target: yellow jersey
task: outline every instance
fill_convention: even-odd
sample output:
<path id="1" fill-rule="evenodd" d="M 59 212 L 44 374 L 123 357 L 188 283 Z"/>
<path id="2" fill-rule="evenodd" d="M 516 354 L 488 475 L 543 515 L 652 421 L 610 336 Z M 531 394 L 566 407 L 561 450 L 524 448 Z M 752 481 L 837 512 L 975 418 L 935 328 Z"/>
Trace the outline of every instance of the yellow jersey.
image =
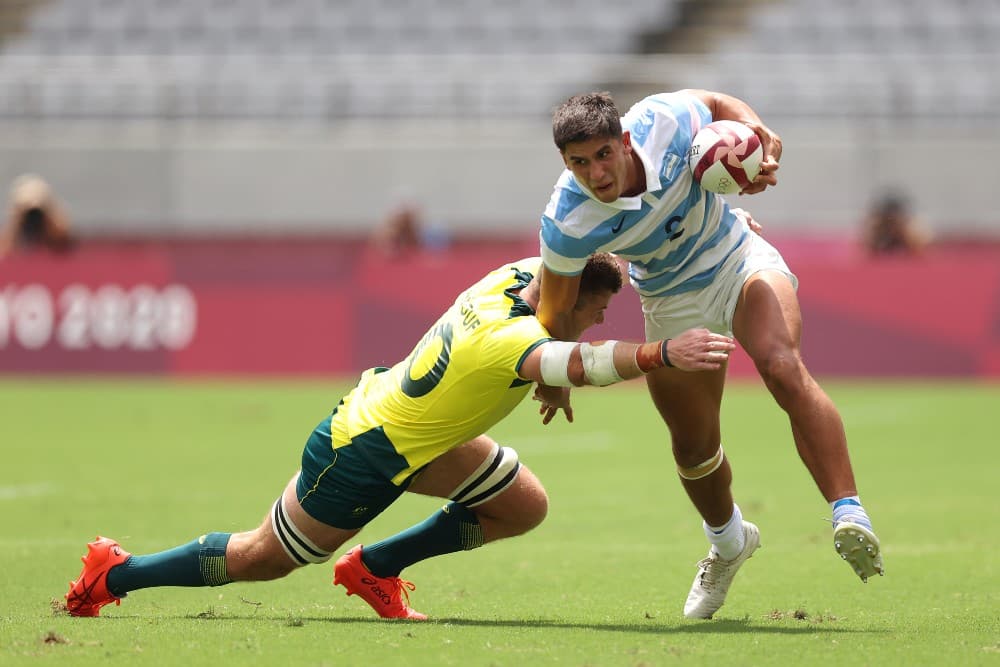
<path id="1" fill-rule="evenodd" d="M 417 470 L 447 451 L 482 434 L 510 413 L 526 396 L 532 383 L 518 377 L 518 370 L 526 355 L 552 337 L 536 318 L 534 311 L 518 294 L 540 269 L 541 258 L 530 258 L 498 268 L 462 293 L 444 315 L 433 325 L 406 359 L 389 369 L 370 369 L 364 372 L 357 386 L 342 400 L 331 420 L 331 435 L 334 448 L 353 443 L 362 447 L 373 431 L 379 431 L 405 463 L 400 463 L 391 482 L 400 486 Z"/>

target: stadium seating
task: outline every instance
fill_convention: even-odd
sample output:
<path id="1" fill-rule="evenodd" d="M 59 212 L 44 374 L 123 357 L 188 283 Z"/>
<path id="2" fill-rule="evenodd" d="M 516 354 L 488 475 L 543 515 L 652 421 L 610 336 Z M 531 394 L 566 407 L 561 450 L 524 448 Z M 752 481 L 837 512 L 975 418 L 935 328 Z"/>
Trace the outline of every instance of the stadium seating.
<path id="1" fill-rule="evenodd" d="M 797 0 L 767 3 L 751 13 L 746 30 L 718 49 L 706 85 L 745 95 L 767 116 L 822 117 L 880 117 L 931 118 L 952 122 L 955 118 L 992 119 L 1000 99 L 1000 4 L 993 0 L 955 0 L 944 3 L 927 0 L 848 0 L 832 3 L 821 0 Z"/>
<path id="2" fill-rule="evenodd" d="M 544 117 L 554 102 L 579 89 L 619 84 L 654 90 L 691 85 L 722 89 L 752 98 L 762 113 L 799 117 L 923 115 L 990 117 L 1000 100 L 1000 4 L 993 0 L 918 1 L 869 0 L 759 2 L 747 11 L 743 29 L 706 47 L 697 62 L 636 55 L 645 35 L 685 29 L 680 0 L 633 0 L 627 12 L 604 0 L 495 0 L 472 3 L 443 0 L 53 0 L 49 3 L 21 0 L 0 16 L 0 117 L 268 118 L 325 120 L 356 117 Z"/>
<path id="3" fill-rule="evenodd" d="M 603 0 L 498 0 L 487 3 L 459 3 L 443 0 L 59 0 L 36 7 L 21 33 L 4 41 L 0 56 L 0 115 L 19 117 L 227 117 L 330 118 L 358 116 L 457 116 L 526 113 L 545 116 L 552 100 L 587 81 L 588 73 L 565 59 L 566 53 L 625 54 L 633 50 L 636 36 L 652 22 L 668 21 L 676 1 L 640 0 L 625 17 Z"/>

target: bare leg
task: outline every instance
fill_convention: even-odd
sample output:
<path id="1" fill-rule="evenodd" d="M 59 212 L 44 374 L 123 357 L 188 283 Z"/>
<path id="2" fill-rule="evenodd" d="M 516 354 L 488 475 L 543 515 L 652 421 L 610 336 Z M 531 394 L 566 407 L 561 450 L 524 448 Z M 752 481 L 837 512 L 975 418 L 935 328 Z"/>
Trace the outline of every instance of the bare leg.
<path id="1" fill-rule="evenodd" d="M 728 461 L 723 457 L 718 468 L 699 477 L 697 469 L 721 456 L 719 414 L 725 378 L 725 368 L 711 372 L 686 373 L 673 369 L 658 371 L 647 376 L 647 382 L 653 400 L 670 429 L 675 460 L 681 469 L 687 469 L 681 476 L 681 482 L 706 524 L 706 535 L 712 545 L 707 556 L 701 561 L 684 605 L 684 615 L 689 618 L 709 619 L 724 603 L 735 574 L 760 545 L 759 531 L 753 523 L 740 520 L 740 514 L 736 512 L 731 489 L 732 472 Z"/>
<path id="2" fill-rule="evenodd" d="M 801 315 L 795 291 L 787 277 L 779 272 L 767 271 L 756 274 L 744 285 L 735 313 L 733 327 L 735 336 L 753 360 L 761 377 L 778 404 L 789 416 L 793 437 L 799 454 L 826 500 L 830 502 L 842 497 L 858 495 L 849 457 L 845 432 L 839 413 L 831 400 L 806 369 L 800 354 Z"/>
<path id="3" fill-rule="evenodd" d="M 678 466 L 688 468 L 696 466 L 711 458 L 718 450 L 721 440 L 719 415 L 725 379 L 725 369 L 693 373 L 668 368 L 655 371 L 646 376 L 647 384 L 652 400 L 670 430 L 674 457 Z M 733 497 L 731 491 L 732 473 L 728 461 L 724 460 L 718 470 L 708 476 L 695 480 L 681 479 L 682 485 L 705 522 L 713 526 L 722 526 L 731 518 L 733 511 Z"/>
<path id="4" fill-rule="evenodd" d="M 100 544 L 101 548 L 117 548 L 113 553 L 118 559 L 107 572 L 106 584 L 108 596 L 94 600 L 92 596 L 74 596 L 74 603 L 81 615 L 93 615 L 103 605 L 131 591 L 160 586 L 218 586 L 234 581 L 261 581 L 282 578 L 302 564 L 288 555 L 273 532 L 271 512 L 267 512 L 260 526 L 255 529 L 234 534 L 217 532 L 207 533 L 188 543 L 157 553 L 132 555 L 122 551 L 114 541 L 104 539 Z M 332 551 L 355 533 L 327 526 L 307 516 L 301 509 L 295 498 L 294 478 L 284 491 L 286 518 L 295 524 L 300 535 L 304 535 L 325 550 Z M 122 552 L 128 557 L 122 561 Z"/>
<path id="5" fill-rule="evenodd" d="M 276 579 L 285 576 L 299 566 L 286 552 L 275 534 L 272 525 L 273 517 L 269 511 L 260 526 L 254 530 L 233 534 L 226 548 L 226 561 L 228 576 L 235 581 L 255 581 Z M 360 529 L 342 529 L 327 525 L 313 518 L 301 508 L 296 495 L 297 474 L 290 481 L 283 492 L 284 506 L 290 520 L 298 530 L 324 551 L 332 552 L 357 533 Z"/>

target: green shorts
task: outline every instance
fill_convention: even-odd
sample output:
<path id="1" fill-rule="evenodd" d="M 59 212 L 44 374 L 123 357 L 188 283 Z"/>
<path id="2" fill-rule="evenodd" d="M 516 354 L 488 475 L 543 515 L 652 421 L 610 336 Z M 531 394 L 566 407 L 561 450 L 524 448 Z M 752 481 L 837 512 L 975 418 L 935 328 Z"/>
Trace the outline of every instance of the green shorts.
<path id="1" fill-rule="evenodd" d="M 311 517 L 333 527 L 351 529 L 363 527 L 395 501 L 408 487 L 412 476 L 399 486 L 392 483 L 390 479 L 408 466 L 406 461 L 394 448 L 380 427 L 354 438 L 350 443 L 333 448 L 330 432 L 331 415 L 319 424 L 308 439 L 302 455 L 301 470 L 296 487 L 297 497 L 302 507 Z"/>

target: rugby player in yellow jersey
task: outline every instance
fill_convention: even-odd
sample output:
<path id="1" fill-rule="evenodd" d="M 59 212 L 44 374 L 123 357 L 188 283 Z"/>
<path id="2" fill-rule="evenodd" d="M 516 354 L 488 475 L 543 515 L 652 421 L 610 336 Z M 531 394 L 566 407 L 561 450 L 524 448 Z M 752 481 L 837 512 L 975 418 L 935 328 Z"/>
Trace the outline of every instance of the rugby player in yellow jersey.
<path id="1" fill-rule="evenodd" d="M 97 616 L 101 608 L 138 589 L 160 586 L 217 586 L 233 582 L 279 579 L 303 565 L 322 562 L 406 491 L 449 499 L 449 503 L 420 523 L 377 544 L 352 548 L 334 564 L 334 583 L 363 598 L 382 617 L 422 620 L 427 617 L 409 607 L 408 591 L 415 587 L 398 576 L 405 567 L 429 557 L 480 547 L 486 543 L 528 532 L 545 518 L 548 500 L 540 481 L 519 461 L 515 450 L 500 445 L 483 433 L 514 410 L 536 381 L 557 387 L 612 384 L 666 365 L 688 370 L 716 370 L 735 346 L 730 338 L 701 329 L 689 330 L 671 340 L 639 344 L 614 341 L 579 343 L 553 340 L 534 315 L 539 295 L 539 257 L 504 265 L 464 291 L 404 360 L 389 369 L 371 368 L 314 431 L 304 448 L 300 467 L 258 528 L 235 534 L 212 532 L 179 547 L 149 555 L 132 555 L 104 536 L 89 544 L 83 570 L 66 595 L 66 607 L 73 616 Z M 575 340 L 591 325 L 601 323 L 610 300 L 623 284 L 619 267 L 612 255 L 598 254 L 587 263 L 572 318 Z M 556 407 L 543 402 L 544 424 L 554 416 Z M 568 404 L 560 406 L 572 420 Z"/>

